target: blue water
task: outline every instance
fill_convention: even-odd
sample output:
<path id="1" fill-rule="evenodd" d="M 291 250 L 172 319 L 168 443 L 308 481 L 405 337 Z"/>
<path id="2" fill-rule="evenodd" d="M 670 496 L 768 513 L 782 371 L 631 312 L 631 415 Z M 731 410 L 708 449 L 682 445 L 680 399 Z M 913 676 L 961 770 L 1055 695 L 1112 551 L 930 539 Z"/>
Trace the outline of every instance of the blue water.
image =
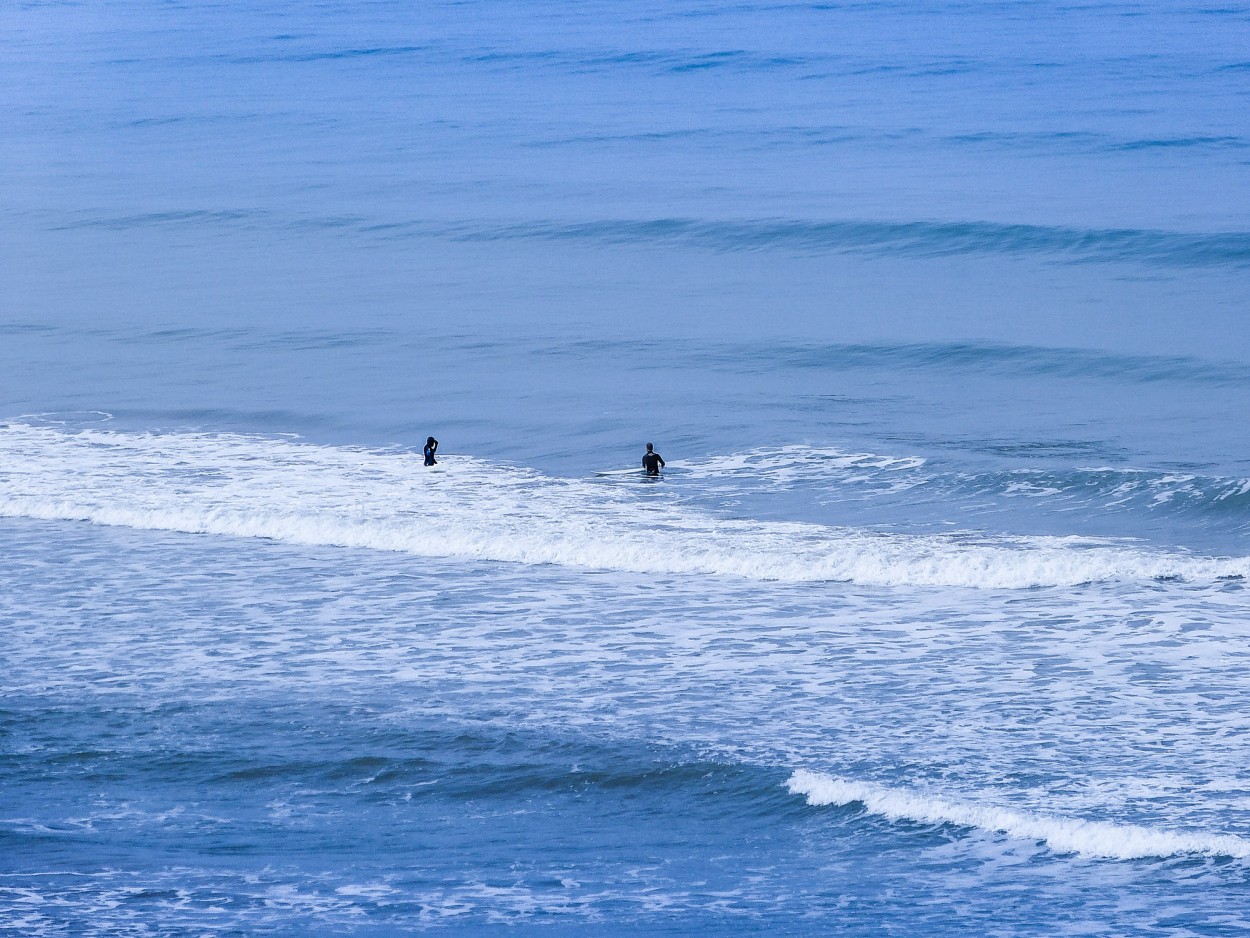
<path id="1" fill-rule="evenodd" d="M 577 3 L 139 3 L 15 3 L 0 7 L 0 914 L 0 933 L 19 935 L 388 935 L 427 931 L 565 934 L 1232 935 L 1250 932 L 1250 549 L 1250 329 L 1250 5 L 1196 3 Z M 668 462 L 658 482 L 632 472 L 649 440 Z M 429 433 L 443 441 L 433 470 L 419 452 Z"/>

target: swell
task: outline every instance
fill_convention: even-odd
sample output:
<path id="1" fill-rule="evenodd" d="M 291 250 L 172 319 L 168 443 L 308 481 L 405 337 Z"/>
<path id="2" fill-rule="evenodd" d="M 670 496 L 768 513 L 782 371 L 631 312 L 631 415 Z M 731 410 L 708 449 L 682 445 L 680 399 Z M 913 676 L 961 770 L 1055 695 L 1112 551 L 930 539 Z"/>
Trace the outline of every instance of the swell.
<path id="1" fill-rule="evenodd" d="M 927 342 L 923 343 L 857 343 L 822 345 L 778 344 L 766 348 L 769 367 L 783 366 L 795 369 L 855 368 L 947 372 L 1009 377 L 1023 376 L 1110 380 L 1145 384 L 1173 382 L 1211 386 L 1241 386 L 1250 381 L 1250 368 L 1237 362 L 1208 360 L 1185 356 L 1135 355 L 1091 349 L 965 342 Z M 736 347 L 726 364 L 737 370 L 744 362 L 761 356 L 761 348 Z"/>
<path id="2" fill-rule="evenodd" d="M 451 354 L 527 355 L 558 361 L 600 360 L 618 369 L 633 361 L 660 362 L 668 367 L 740 374 L 764 369 L 769 373 L 847 370 L 974 375 L 998 378 L 1058 378 L 1082 381 L 1240 388 L 1250 384 L 1250 366 L 1236 361 L 1183 355 L 1135 354 L 1090 348 L 980 342 L 872 342 L 828 343 L 760 340 L 749 343 L 709 339 L 615 337 L 571 340 L 555 335 L 492 337 L 449 334 L 427 335 L 373 327 L 316 328 L 275 328 L 258 323 L 231 327 L 111 328 L 93 324 L 73 327 L 26 321 L 0 322 L 0 335 L 53 337 L 67 341 L 89 341 L 161 348 L 171 345 L 217 346 L 232 352 L 353 349 L 376 350 L 403 346 L 417 353 L 436 349 Z"/>
<path id="3" fill-rule="evenodd" d="M 0 428 L 0 516 L 95 523 L 141 529 L 276 539 L 287 543 L 403 552 L 414 556 L 562 566 L 640 574 L 708 575 L 783 582 L 851 582 L 877 586 L 945 586 L 1004 589 L 1075 585 L 1097 581 L 1167 579 L 1209 581 L 1250 575 L 1250 557 L 1202 557 L 1179 551 L 1146 550 L 1121 542 L 1072 537 L 886 534 L 860 528 L 805 523 L 723 519 L 690 509 L 661 486 L 606 486 L 590 480 L 550 478 L 534 471 L 453 455 L 431 472 L 418 454 L 311 445 L 282 439 L 224 434 L 131 434 L 86 430 L 74 433 L 20 424 Z M 664 550 L 655 549 L 655 531 L 664 531 Z"/>
<path id="4" fill-rule="evenodd" d="M 152 227 L 220 227 L 250 230 L 331 230 L 390 240 L 413 238 L 462 242 L 531 241 L 582 243 L 610 247 L 625 245 L 681 246 L 723 253 L 786 252 L 801 255 L 848 254 L 924 258 L 982 255 L 1033 257 L 1064 263 L 1135 263 L 1168 268 L 1242 268 L 1250 266 L 1250 231 L 1191 232 L 1138 228 L 1092 228 L 970 221 L 809 220 L 777 218 L 726 220 L 667 217 L 628 219 L 434 222 L 400 218 L 281 214 L 229 208 L 194 209 L 125 215 L 83 212 L 69 221 L 57 220 L 51 230 L 88 229 L 121 230 Z"/>
<path id="5" fill-rule="evenodd" d="M 716 798 L 716 815 L 769 818 L 794 813 L 793 803 L 780 787 L 777 769 L 637 741 L 595 739 L 554 729 L 537 731 L 489 721 L 399 717 L 380 700 L 363 709 L 338 701 L 308 699 L 298 694 L 279 700 L 249 696 L 244 706 L 232 699 L 166 702 L 156 706 L 127 704 L 26 700 L 24 709 L 0 711 L 0 718 L 10 716 L 9 736 L 21 743 L 23 757 L 0 759 L 0 776 L 12 790 L 27 790 L 30 802 L 43 801 L 41 793 L 79 784 L 157 791 L 170 787 L 199 792 L 219 792 L 225 800 L 244 804 L 261 792 L 300 791 L 381 803 L 416 792 L 424 800 L 460 803 L 567 793 L 664 799 Z M 48 819 L 8 818 L 0 821 L 0 834 L 49 837 L 78 833 L 119 817 L 110 812 Z M 166 818 L 136 811 L 123 815 L 127 823 L 141 828 Z"/>
<path id="6" fill-rule="evenodd" d="M 421 721 L 412 726 L 392 713 L 297 698 L 280 701 L 249 699 L 245 707 L 227 700 L 155 707 L 37 706 L 24 711 L 13 730 L 26 755 L 0 764 L 0 773 L 14 791 L 25 791 L 29 814 L 0 822 L 0 837 L 28 847 L 31 842 L 78 842 L 84 834 L 150 840 L 181 835 L 210 842 L 226 828 L 246 827 L 255 802 L 263 803 L 279 822 L 303 826 L 294 804 L 320 806 L 323 821 L 336 825 L 346 802 L 360 809 L 417 803 L 429 810 L 459 810 L 466 805 L 583 799 L 602 815 L 626 811 L 628 804 L 681 805 L 687 819 L 698 815 L 722 827 L 727 821 L 771 824 L 803 813 L 786 794 L 801 796 L 812 807 L 858 807 L 866 814 L 899 825 L 946 825 L 1039 843 L 1055 853 L 1119 860 L 1200 856 L 1250 859 L 1250 840 L 1235 834 L 1072 817 L 1026 807 L 1007 806 L 976 796 L 960 798 L 795 769 L 786 777 L 773 767 L 626 740 L 597 740 L 561 733 L 523 731 L 500 723 Z M 34 794 L 85 784 L 101 791 L 194 792 L 215 804 L 213 818 L 176 798 L 156 797 L 137 802 L 104 797 L 69 815 L 63 801 Z M 120 750 L 101 746 L 101 737 L 122 741 Z"/>
<path id="7" fill-rule="evenodd" d="M 605 220 L 574 223 L 543 222 L 490 226 L 468 224 L 447 228 L 446 235 L 468 241 L 532 239 L 554 241 L 584 241 L 609 245 L 632 244 L 676 244 L 722 252 L 789 251 L 802 254 L 855 253 L 909 257 L 942 257 L 964 255 L 1038 256 L 1065 262 L 1136 262 L 1169 267 L 1242 267 L 1250 265 L 1250 231 L 1196 233 L 1151 229 L 1088 228 L 967 221 L 824 221 L 784 220 L 711 221 L 681 218 L 659 218 L 647 220 Z M 419 230 L 401 224 L 375 227 L 375 231 L 397 233 Z"/>
<path id="8" fill-rule="evenodd" d="M 800 769 L 792 774 L 787 785 L 792 794 L 803 795 L 810 805 L 862 806 L 864 811 L 893 822 L 944 824 L 1005 834 L 1012 838 L 1040 842 L 1055 852 L 1124 860 L 1200 855 L 1250 859 L 1250 841 L 1237 835 L 1206 832 L 1179 832 L 1146 826 L 1105 821 L 1092 821 L 973 802 L 955 801 L 907 790 L 847 780 Z"/>

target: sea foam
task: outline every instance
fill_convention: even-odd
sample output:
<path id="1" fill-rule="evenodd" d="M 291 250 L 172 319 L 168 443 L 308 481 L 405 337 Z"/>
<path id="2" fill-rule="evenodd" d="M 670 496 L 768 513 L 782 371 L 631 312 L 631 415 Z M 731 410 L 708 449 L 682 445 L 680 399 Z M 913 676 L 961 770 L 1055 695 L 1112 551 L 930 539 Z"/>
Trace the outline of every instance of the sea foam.
<path id="1" fill-rule="evenodd" d="M 77 432 L 14 423 L 0 429 L 0 515 L 209 534 L 269 538 L 292 543 L 396 551 L 427 557 L 560 565 L 637 573 L 714 575 L 783 582 L 847 582 L 886 586 L 938 586 L 1007 589 L 1074 585 L 1096 581 L 1160 579 L 1203 580 L 1250 575 L 1250 557 L 1206 558 L 1181 552 L 1148 550 L 1121 542 L 1087 538 L 885 534 L 852 527 L 719 518 L 684 507 L 659 487 L 597 485 L 593 480 L 552 478 L 533 470 L 449 455 L 435 472 L 425 468 L 416 453 L 314 445 L 285 439 L 234 434 Z"/>

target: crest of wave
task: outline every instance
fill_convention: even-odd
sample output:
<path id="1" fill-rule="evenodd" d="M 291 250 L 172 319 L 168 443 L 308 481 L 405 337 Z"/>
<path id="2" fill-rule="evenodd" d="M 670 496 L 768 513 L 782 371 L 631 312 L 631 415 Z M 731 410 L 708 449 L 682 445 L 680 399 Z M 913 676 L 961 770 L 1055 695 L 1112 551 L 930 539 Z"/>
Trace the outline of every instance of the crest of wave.
<path id="1" fill-rule="evenodd" d="M 1041 842 L 1056 852 L 1117 859 L 1134 859 L 1197 854 L 1238 858 L 1250 858 L 1250 841 L 1234 835 L 1199 833 L 1180 833 L 1135 825 L 1057 817 L 986 805 L 961 803 L 904 790 L 839 779 L 806 770 L 796 770 L 786 784 L 792 794 L 804 795 L 813 806 L 861 804 L 867 812 L 890 820 L 952 825 L 1004 833 L 1013 838 Z"/>

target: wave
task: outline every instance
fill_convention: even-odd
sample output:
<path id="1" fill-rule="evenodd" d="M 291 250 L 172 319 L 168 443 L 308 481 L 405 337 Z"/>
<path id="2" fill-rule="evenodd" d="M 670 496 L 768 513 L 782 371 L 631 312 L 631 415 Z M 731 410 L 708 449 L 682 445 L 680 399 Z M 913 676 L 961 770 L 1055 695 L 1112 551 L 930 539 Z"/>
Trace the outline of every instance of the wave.
<path id="1" fill-rule="evenodd" d="M 1241 388 L 1250 383 L 1250 365 L 1231 360 L 1179 355 L 1129 354 L 1098 349 L 981 342 L 882 342 L 826 343 L 781 340 L 748 342 L 617 337 L 561 341 L 545 336 L 526 345 L 525 338 L 491 339 L 478 336 L 450 335 L 422 338 L 421 349 L 438 348 L 448 353 L 514 354 L 518 351 L 569 360 L 641 358 L 675 368 L 697 368 L 735 374 L 763 370 L 772 375 L 787 371 L 872 370 L 1018 378 L 1022 376 L 1151 385 L 1157 384 Z M 176 343 L 211 343 L 236 351 L 355 348 L 382 349 L 405 343 L 417 347 L 409 336 L 392 329 L 362 326 L 338 328 L 276 328 L 263 325 L 108 328 L 92 324 L 86 334 L 82 328 L 16 321 L 0 324 L 0 335 L 61 335 L 68 341 L 105 339 L 110 342 L 161 346 Z"/>
<path id="2" fill-rule="evenodd" d="M 675 217 L 632 219 L 431 222 L 427 220 L 305 214 L 297 215 L 238 209 L 187 209 L 127 215 L 103 215 L 85 212 L 50 226 L 52 230 L 92 229 L 117 230 L 151 227 L 219 226 L 250 230 L 341 230 L 384 239 L 418 238 L 465 242 L 522 241 L 590 242 L 604 246 L 635 245 L 677 245 L 723 253 L 783 251 L 804 255 L 859 254 L 924 258 L 975 255 L 1027 256 L 1068 263 L 1136 263 L 1164 267 L 1226 267 L 1239 269 L 1250 266 L 1250 231 L 1189 232 L 1160 229 L 1071 227 L 977 221 L 898 221 L 771 219 L 714 220 Z"/>
<path id="3" fill-rule="evenodd" d="M 1182 356 L 1134 355 L 1089 349 L 964 342 L 931 342 L 925 343 L 777 344 L 767 348 L 769 362 L 798 369 L 871 368 L 926 370 L 1005 376 L 1028 376 L 1110 380 L 1147 384 L 1171 382 L 1217 386 L 1243 386 L 1250 381 L 1250 369 L 1241 363 Z M 765 350 L 755 349 L 757 357 Z"/>
<path id="4" fill-rule="evenodd" d="M 0 429 L 0 516 L 87 522 L 132 528 L 272 539 L 297 544 L 398 551 L 421 557 L 557 565 L 634 573 L 709 575 L 784 582 L 848 582 L 878 586 L 936 586 L 1005 589 L 1077 585 L 1096 581 L 1166 579 L 1209 581 L 1250 575 L 1250 557 L 1215 558 L 1143 549 L 1126 543 L 1094 538 L 895 534 L 809 523 L 723 519 L 687 508 L 662 485 L 605 485 L 599 480 L 563 479 L 465 456 L 449 456 L 434 471 L 423 467 L 417 453 L 313 445 L 293 440 L 230 434 L 112 432 L 11 424 Z"/>
<path id="5" fill-rule="evenodd" d="M 689 477 L 715 492 L 749 488 L 759 491 L 785 491 L 802 487 L 817 496 L 836 487 L 844 497 L 864 498 L 905 492 L 918 486 L 932 485 L 933 477 L 925 473 L 926 459 L 916 456 L 890 456 L 861 452 L 847 452 L 832 448 L 792 445 L 779 447 L 755 449 L 728 455 L 672 463 Z"/>
<path id="6" fill-rule="evenodd" d="M 1119 136 L 1109 133 L 1096 133 L 1088 131 L 980 131 L 948 135 L 941 139 L 943 143 L 959 146 L 993 147 L 1008 150 L 1031 149 L 1077 153 L 1112 152 L 1132 152 L 1165 149 L 1189 149 L 1238 150 L 1250 147 L 1250 139 L 1233 135 L 1178 135 L 1153 137 Z"/>
<path id="7" fill-rule="evenodd" d="M 936 469 L 918 456 L 888 456 L 798 445 L 756 450 L 677 463 L 691 478 L 696 478 L 715 491 L 786 491 L 802 488 L 819 501 L 860 500 L 899 495 L 941 502 L 949 506 L 976 503 L 982 512 L 1025 500 L 1036 502 L 1039 509 L 1081 514 L 1087 518 L 1091 512 L 1187 515 L 1203 519 L 1220 517 L 1236 523 L 1250 524 L 1250 479 L 1117 467 L 1018 468 L 975 473 Z M 998 455 L 1063 456 L 1083 455 L 1042 443 L 990 445 L 984 447 Z"/>
<path id="8" fill-rule="evenodd" d="M 1239 521 L 1250 519 L 1250 479 L 1206 476 L 1181 472 L 1164 472 L 1106 467 L 1096 467 L 1057 471 L 1022 469 L 1007 472 L 963 477 L 969 490 L 1015 498 L 1044 499 L 1052 505 L 1069 510 L 1079 507 L 1087 510 L 1122 511 L 1127 509 L 1204 517 L 1223 515 Z"/>
<path id="9" fill-rule="evenodd" d="M 805 770 L 796 770 L 786 784 L 792 794 L 803 795 L 812 806 L 860 804 L 869 813 L 894 821 L 908 821 L 930 824 L 949 824 L 975 829 L 1004 833 L 1011 837 L 1043 843 L 1056 852 L 1125 860 L 1197 855 L 1250 858 L 1250 840 L 1232 834 L 1180 833 L 1136 825 L 1058 817 L 993 806 L 957 802 L 900 789 L 859 782 L 852 782 Z"/>
<path id="10" fill-rule="evenodd" d="M 851 221 L 769 220 L 713 221 L 677 218 L 642 220 L 605 220 L 574 223 L 542 222 L 490 225 L 464 224 L 443 229 L 446 236 L 467 241 L 531 239 L 562 241 L 591 241 L 607 244 L 673 243 L 723 252 L 745 252 L 778 249 L 807 253 L 862 253 L 919 257 L 935 257 L 977 254 L 1027 255 L 1072 262 L 1136 262 L 1167 266 L 1221 266 L 1244 267 L 1250 265 L 1250 231 L 1193 233 L 1151 229 L 1084 228 L 971 221 Z M 370 230 L 395 233 L 428 231 L 430 226 L 400 224 L 370 226 Z"/>

